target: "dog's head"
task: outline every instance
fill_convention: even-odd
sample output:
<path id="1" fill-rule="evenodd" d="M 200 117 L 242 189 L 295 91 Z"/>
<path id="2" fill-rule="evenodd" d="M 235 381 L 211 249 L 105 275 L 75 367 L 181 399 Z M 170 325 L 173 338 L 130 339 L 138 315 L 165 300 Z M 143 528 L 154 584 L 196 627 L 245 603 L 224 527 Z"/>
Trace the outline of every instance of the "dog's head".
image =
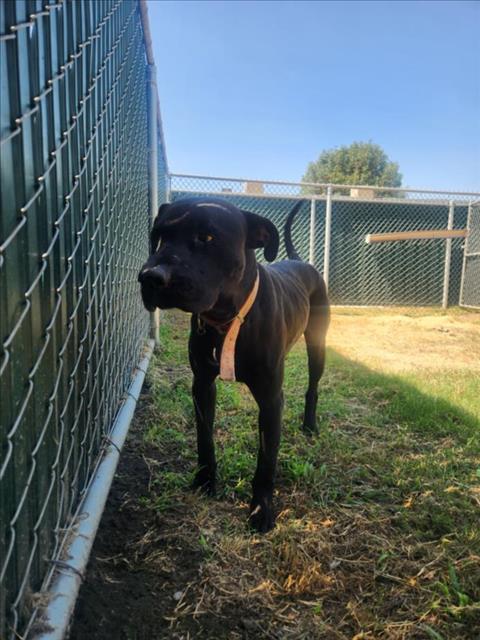
<path id="1" fill-rule="evenodd" d="M 279 237 L 276 227 L 267 218 L 239 209 L 228 202 L 213 198 L 188 198 L 161 206 L 151 232 L 150 257 L 140 271 L 139 278 L 144 305 L 150 312 L 157 307 L 164 309 L 176 307 L 188 312 L 201 313 L 213 308 L 220 295 L 232 293 L 241 281 L 245 270 L 247 252 L 263 246 L 265 258 L 272 262 L 278 253 Z"/>

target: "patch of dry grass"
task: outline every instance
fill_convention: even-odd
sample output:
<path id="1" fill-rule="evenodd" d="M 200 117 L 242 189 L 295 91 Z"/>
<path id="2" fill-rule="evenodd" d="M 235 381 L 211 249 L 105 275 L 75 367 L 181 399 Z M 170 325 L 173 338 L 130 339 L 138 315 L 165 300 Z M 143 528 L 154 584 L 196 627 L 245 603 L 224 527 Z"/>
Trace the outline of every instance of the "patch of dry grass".
<path id="1" fill-rule="evenodd" d="M 287 366 L 285 429 L 279 464 L 276 502 L 278 511 L 277 527 L 266 536 L 252 535 L 246 527 L 249 486 L 255 463 L 256 432 L 254 403 L 242 386 L 220 384 L 217 440 L 220 476 L 219 499 L 205 499 L 186 490 L 196 461 L 189 393 L 190 377 L 185 364 L 185 327 L 177 315 L 173 324 L 163 324 L 163 349 L 151 373 L 152 401 L 147 440 L 164 452 L 166 462 L 151 466 L 151 493 L 146 499 L 149 508 L 156 511 L 158 524 L 141 543 L 145 561 L 165 572 L 178 572 L 178 563 L 200 554 L 200 558 L 173 595 L 165 620 L 173 637 L 270 638 L 392 639 L 423 638 L 445 639 L 476 638 L 480 622 L 480 536 L 477 523 L 480 514 L 478 420 L 453 405 L 428 397 L 399 379 L 383 377 L 332 353 L 322 387 L 320 435 L 309 441 L 298 429 L 306 377 L 301 346 L 294 351 Z"/>

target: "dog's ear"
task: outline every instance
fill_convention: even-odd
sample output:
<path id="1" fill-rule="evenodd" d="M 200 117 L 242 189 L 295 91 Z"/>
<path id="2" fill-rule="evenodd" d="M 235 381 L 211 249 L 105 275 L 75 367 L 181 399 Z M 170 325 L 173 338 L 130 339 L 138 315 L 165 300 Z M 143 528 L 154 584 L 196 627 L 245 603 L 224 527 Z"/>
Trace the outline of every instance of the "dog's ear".
<path id="1" fill-rule="evenodd" d="M 241 211 L 245 216 L 247 224 L 247 237 L 246 244 L 247 248 L 264 248 L 264 256 L 267 261 L 272 262 L 277 256 L 279 245 L 279 234 L 274 224 L 268 218 L 243 210 Z"/>
<path id="2" fill-rule="evenodd" d="M 150 252 L 152 255 L 155 251 L 158 242 L 158 233 L 157 228 L 159 224 L 169 208 L 171 204 L 167 203 L 164 203 L 159 207 L 157 215 L 153 223 L 153 226 L 151 230 L 150 237 Z"/>
<path id="3" fill-rule="evenodd" d="M 161 219 L 165 214 L 170 206 L 170 203 L 164 203 L 159 207 L 157 215 L 155 219 L 154 224 L 160 221 Z"/>

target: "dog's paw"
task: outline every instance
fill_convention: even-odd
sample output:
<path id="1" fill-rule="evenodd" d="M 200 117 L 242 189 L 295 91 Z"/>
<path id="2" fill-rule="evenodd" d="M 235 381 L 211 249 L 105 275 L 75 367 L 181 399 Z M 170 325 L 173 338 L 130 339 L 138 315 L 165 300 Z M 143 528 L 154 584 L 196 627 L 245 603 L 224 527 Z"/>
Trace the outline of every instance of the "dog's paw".
<path id="1" fill-rule="evenodd" d="M 194 491 L 199 491 L 204 494 L 210 496 L 214 496 L 216 492 L 216 477 L 215 472 L 212 472 L 205 468 L 203 468 L 198 470 L 192 482 L 191 487 Z"/>
<path id="2" fill-rule="evenodd" d="M 250 506 L 249 525 L 251 529 L 260 533 L 266 533 L 275 527 L 275 517 L 271 503 L 271 501 L 265 498 L 260 500 L 254 498 Z"/>
<path id="3" fill-rule="evenodd" d="M 319 430 L 316 424 L 306 424 L 305 422 L 301 424 L 300 430 L 307 436 L 312 436 L 318 434 Z"/>

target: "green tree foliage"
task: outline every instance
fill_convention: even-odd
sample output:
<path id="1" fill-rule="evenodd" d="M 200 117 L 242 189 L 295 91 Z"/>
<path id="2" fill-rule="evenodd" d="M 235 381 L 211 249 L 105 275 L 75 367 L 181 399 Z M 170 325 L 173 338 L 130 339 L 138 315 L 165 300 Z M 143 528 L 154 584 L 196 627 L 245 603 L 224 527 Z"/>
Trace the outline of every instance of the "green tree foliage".
<path id="1" fill-rule="evenodd" d="M 399 171 L 398 163 L 390 161 L 386 153 L 380 146 L 370 142 L 355 142 L 350 145 L 323 151 L 317 161 L 309 163 L 302 179 L 303 182 L 356 185 L 364 185 L 394 187 L 400 187 L 402 182 L 402 175 Z M 312 192 L 307 187 L 305 192 Z"/>

